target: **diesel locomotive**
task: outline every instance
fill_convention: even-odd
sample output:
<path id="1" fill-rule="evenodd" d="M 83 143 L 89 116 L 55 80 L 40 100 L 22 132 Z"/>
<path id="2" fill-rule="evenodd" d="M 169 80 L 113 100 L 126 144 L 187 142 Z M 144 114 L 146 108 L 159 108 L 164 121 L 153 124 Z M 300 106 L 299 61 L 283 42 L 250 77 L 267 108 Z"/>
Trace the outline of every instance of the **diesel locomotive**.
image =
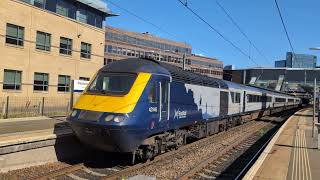
<path id="1" fill-rule="evenodd" d="M 142 58 L 133 58 L 117 61 L 103 67 L 98 71 L 76 103 L 71 113 L 67 119 L 75 134 L 81 142 L 95 148 L 109 152 L 132 153 L 143 159 L 148 159 L 174 148 L 184 145 L 190 139 L 199 139 L 220 132 L 237 125 L 253 119 L 298 107 L 301 103 L 300 98 L 275 91 L 242 85 L 193 73 L 169 64 Z"/>

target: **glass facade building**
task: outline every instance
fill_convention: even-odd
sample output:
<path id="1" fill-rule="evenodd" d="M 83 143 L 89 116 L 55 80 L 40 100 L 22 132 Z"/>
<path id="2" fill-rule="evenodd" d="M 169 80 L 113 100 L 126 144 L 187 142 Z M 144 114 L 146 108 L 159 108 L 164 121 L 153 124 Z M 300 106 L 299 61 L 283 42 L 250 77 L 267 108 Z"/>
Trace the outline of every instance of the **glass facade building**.
<path id="1" fill-rule="evenodd" d="M 102 28 L 104 19 L 109 16 L 114 16 L 107 8 L 107 6 L 105 2 L 101 0 L 85 0 L 87 1 L 81 0 L 20 0 L 22 1 L 30 4 L 39 8 L 44 9 L 49 11 L 69 18 L 100 28 Z"/>
<path id="2" fill-rule="evenodd" d="M 108 40 L 119 41 L 130 44 L 143 46 L 150 47 L 163 50 L 165 51 L 169 51 L 178 53 L 182 53 L 191 54 L 191 49 L 167 44 L 149 40 L 134 37 L 123 34 L 110 32 L 106 32 L 106 39 Z"/>
<path id="3" fill-rule="evenodd" d="M 275 67 L 286 67 L 286 60 L 278 60 L 280 61 L 275 61 Z"/>
<path id="4" fill-rule="evenodd" d="M 315 68 L 316 66 L 317 60 L 317 56 L 304 54 L 295 54 L 291 52 L 287 52 L 286 65 L 286 67 L 293 68 Z"/>
<path id="5" fill-rule="evenodd" d="M 286 56 L 286 60 L 283 60 L 275 61 L 275 67 L 279 67 L 294 68 L 316 68 L 317 62 L 317 56 L 305 54 L 295 54 L 291 52 L 287 52 Z"/>

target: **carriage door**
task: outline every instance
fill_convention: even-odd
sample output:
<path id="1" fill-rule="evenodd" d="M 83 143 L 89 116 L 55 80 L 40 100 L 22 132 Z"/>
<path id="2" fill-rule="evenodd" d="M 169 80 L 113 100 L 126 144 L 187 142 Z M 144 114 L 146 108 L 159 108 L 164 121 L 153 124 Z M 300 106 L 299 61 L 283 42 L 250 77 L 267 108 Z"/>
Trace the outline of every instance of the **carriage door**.
<path id="1" fill-rule="evenodd" d="M 228 99 L 229 95 L 229 92 L 220 91 L 220 110 L 219 115 L 221 116 L 226 115 L 228 114 L 228 110 L 229 98 Z"/>
<path id="2" fill-rule="evenodd" d="M 242 112 L 245 112 L 246 102 L 246 92 L 245 90 L 243 94 L 243 98 L 242 109 L 243 107 Z"/>
<path id="3" fill-rule="evenodd" d="M 159 84 L 159 93 L 159 121 L 162 127 L 163 126 L 168 125 L 170 105 L 170 83 L 167 81 L 160 81 Z"/>

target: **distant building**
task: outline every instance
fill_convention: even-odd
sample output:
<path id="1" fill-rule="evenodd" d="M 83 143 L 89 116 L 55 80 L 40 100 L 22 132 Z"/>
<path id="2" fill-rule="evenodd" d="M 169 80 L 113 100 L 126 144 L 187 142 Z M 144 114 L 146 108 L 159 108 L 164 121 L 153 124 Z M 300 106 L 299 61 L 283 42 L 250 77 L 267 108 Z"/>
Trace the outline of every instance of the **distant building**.
<path id="1" fill-rule="evenodd" d="M 275 67 L 286 67 L 286 60 L 278 60 L 280 61 L 275 61 Z"/>
<path id="2" fill-rule="evenodd" d="M 315 68 L 316 66 L 317 60 L 317 56 L 304 54 L 295 54 L 291 52 L 287 52 L 286 65 L 286 67 L 293 68 Z"/>
<path id="3" fill-rule="evenodd" d="M 192 49 L 191 45 L 185 43 L 173 41 L 155 36 L 147 32 L 145 33 L 140 33 L 132 32 L 121 29 L 108 26 L 105 29 L 105 55 L 104 64 L 110 63 L 114 61 L 130 57 L 151 57 L 156 60 L 172 64 L 178 66 L 183 67 L 183 56 L 186 55 L 185 66 L 186 70 L 206 75 L 217 78 L 222 79 L 223 73 L 223 62 L 213 58 L 205 57 L 192 54 Z"/>
<path id="4" fill-rule="evenodd" d="M 224 80 L 230 81 L 243 84 L 248 84 L 261 87 L 275 90 L 279 90 L 284 92 L 291 93 L 303 94 L 307 93 L 312 94 L 313 90 L 314 80 L 316 77 L 318 86 L 319 86 L 320 82 L 320 69 L 310 68 L 251 68 L 249 69 L 228 70 L 224 70 Z"/>
<path id="5" fill-rule="evenodd" d="M 291 52 L 287 52 L 286 56 L 286 60 L 275 61 L 275 67 L 279 67 L 296 68 L 316 68 L 317 62 L 317 56 L 305 54 L 295 54 Z"/>
<path id="6" fill-rule="evenodd" d="M 226 65 L 224 68 L 224 70 L 235 70 L 235 68 L 236 70 L 235 65 Z"/>

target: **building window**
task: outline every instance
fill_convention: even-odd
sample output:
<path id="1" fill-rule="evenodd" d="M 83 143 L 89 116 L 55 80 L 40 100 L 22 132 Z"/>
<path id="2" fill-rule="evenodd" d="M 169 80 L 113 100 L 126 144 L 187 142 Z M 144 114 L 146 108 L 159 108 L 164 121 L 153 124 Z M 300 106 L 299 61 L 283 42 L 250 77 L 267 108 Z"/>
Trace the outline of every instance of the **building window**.
<path id="1" fill-rule="evenodd" d="M 60 54 L 72 55 L 72 39 L 64 38 L 65 37 L 60 37 Z"/>
<path id="2" fill-rule="evenodd" d="M 112 53 L 112 46 L 110 45 L 107 46 L 107 51 L 108 53 Z"/>
<path id="3" fill-rule="evenodd" d="M 47 0 L 34 0 L 34 6 L 44 9 L 45 7 L 45 1 Z"/>
<path id="4" fill-rule="evenodd" d="M 11 44 L 19 46 L 23 46 L 24 40 L 24 27 L 19 26 L 11 24 L 7 24 L 6 31 L 6 42 L 7 44 Z"/>
<path id="5" fill-rule="evenodd" d="M 58 78 L 58 91 L 61 92 L 69 92 L 70 80 L 70 76 L 63 75 L 59 75 Z"/>
<path id="6" fill-rule="evenodd" d="M 56 13 L 64 16 L 68 17 L 68 10 L 66 6 L 64 6 L 64 2 L 63 1 L 59 1 L 59 3 L 57 3 L 56 8 Z"/>
<path id="7" fill-rule="evenodd" d="M 22 89 L 21 88 L 21 76 L 22 72 L 20 71 L 13 70 L 9 70 L 5 69 L 4 72 L 4 76 L 3 89 L 18 90 Z"/>
<path id="8" fill-rule="evenodd" d="M 74 19 L 75 19 L 76 11 L 76 6 L 71 2 L 70 2 L 63 0 L 58 0 L 56 6 L 56 13 L 64 16 L 67 17 Z"/>
<path id="9" fill-rule="evenodd" d="M 90 78 L 86 77 L 79 77 L 79 80 L 88 81 L 90 81 Z"/>
<path id="10" fill-rule="evenodd" d="M 57 4 L 56 0 L 46 0 L 45 9 L 55 13 L 56 11 L 56 7 L 57 9 L 56 4 Z"/>
<path id="11" fill-rule="evenodd" d="M 90 59 L 91 57 L 91 44 L 86 43 L 82 42 L 81 43 L 81 57 L 84 58 Z"/>
<path id="12" fill-rule="evenodd" d="M 80 22 L 87 23 L 87 13 L 85 9 L 83 8 L 79 8 L 78 11 L 79 12 L 77 18 Z"/>
<path id="13" fill-rule="evenodd" d="M 51 34 L 38 31 L 37 30 L 36 43 L 36 49 L 47 51 L 50 51 L 51 43 Z"/>
<path id="14" fill-rule="evenodd" d="M 34 73 L 34 88 L 32 88 L 36 91 L 48 91 L 48 76 L 50 76 L 46 73 L 36 73 L 38 72 Z"/>
<path id="15" fill-rule="evenodd" d="M 31 4 L 31 0 L 21 0 L 24 2 Z"/>

